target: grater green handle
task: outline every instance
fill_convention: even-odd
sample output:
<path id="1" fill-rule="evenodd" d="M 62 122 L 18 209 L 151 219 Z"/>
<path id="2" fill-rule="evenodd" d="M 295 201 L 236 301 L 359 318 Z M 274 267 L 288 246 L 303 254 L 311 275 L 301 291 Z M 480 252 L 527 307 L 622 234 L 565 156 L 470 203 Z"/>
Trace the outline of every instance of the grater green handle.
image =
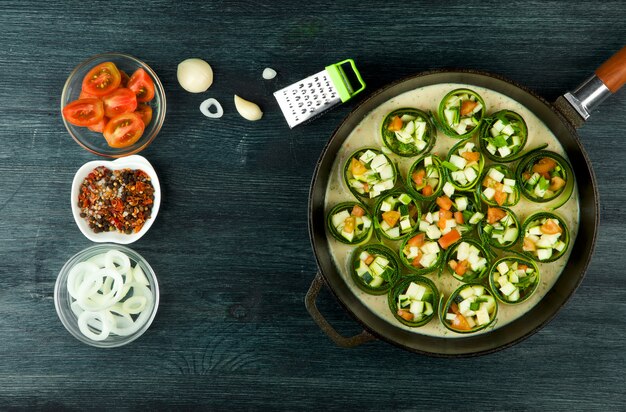
<path id="1" fill-rule="evenodd" d="M 355 95 L 364 90 L 366 86 L 352 59 L 347 59 L 338 63 L 325 67 L 333 84 L 337 90 L 340 98 L 342 102 L 346 102 Z M 351 84 L 342 66 L 348 63 L 361 87 L 355 90 Z"/>

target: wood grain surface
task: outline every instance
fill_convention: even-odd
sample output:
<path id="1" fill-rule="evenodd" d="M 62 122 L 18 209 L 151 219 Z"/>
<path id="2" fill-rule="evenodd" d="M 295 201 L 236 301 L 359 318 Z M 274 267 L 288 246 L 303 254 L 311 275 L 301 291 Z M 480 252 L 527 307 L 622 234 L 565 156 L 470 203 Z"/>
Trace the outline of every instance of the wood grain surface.
<path id="1" fill-rule="evenodd" d="M 526 85 L 550 100 L 575 87 L 626 42 L 626 5 L 623 1 L 437 2 L 291 2 L 251 1 L 150 2 L 4 1 L 0 1 L 0 372 L 0 409 L 159 409 L 266 410 L 331 409 L 354 410 L 622 410 L 626 409 L 626 279 L 624 272 L 626 201 L 626 91 L 622 90 L 602 106 L 579 132 L 596 171 L 603 215 L 595 255 L 582 286 L 557 318 L 533 337 L 509 349 L 485 357 L 457 360 L 435 359 L 412 354 L 385 343 L 373 342 L 351 350 L 337 348 L 317 327 L 304 309 L 304 296 L 317 270 L 307 233 L 307 202 L 309 185 L 317 158 L 331 133 L 353 106 L 380 86 L 425 69 L 460 66 L 494 72 Z M 138 341 L 120 349 L 100 350 L 84 345 L 67 333 L 55 313 L 52 287 L 66 259 L 91 244 L 78 230 L 70 213 L 70 185 L 75 170 L 96 157 L 79 147 L 66 133 L 59 111 L 61 89 L 72 68 L 90 56 L 107 51 L 127 52 L 144 60 L 158 73 L 166 89 L 168 110 L 163 129 L 151 146 L 141 153 L 155 166 L 164 191 L 160 214 L 148 234 L 132 246 L 155 268 L 161 287 L 161 305 L 153 325 Z M 289 130 L 271 93 L 344 58 L 354 58 L 368 86 L 364 95 L 308 124 Z M 213 64 L 215 83 L 205 94 L 188 94 L 176 83 L 176 64 L 188 57 L 200 57 Z M 359 332 L 358 326 L 324 290 L 317 304 L 332 324 L 346 334 Z M 233 94 L 258 102 L 265 112 L 262 120 L 251 124 L 235 112 Z M 223 104 L 225 116 L 217 121 L 203 117 L 197 107 L 210 96 Z M 269 66 L 279 71 L 275 80 L 262 80 L 262 69 Z"/>

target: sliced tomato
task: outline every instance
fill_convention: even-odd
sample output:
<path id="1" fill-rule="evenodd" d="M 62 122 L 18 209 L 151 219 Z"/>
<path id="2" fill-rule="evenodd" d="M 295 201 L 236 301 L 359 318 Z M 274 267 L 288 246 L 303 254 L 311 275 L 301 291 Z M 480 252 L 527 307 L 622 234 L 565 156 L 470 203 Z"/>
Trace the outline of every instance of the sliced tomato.
<path id="1" fill-rule="evenodd" d="M 384 220 L 390 227 L 394 227 L 397 223 L 401 216 L 400 212 L 396 211 L 387 211 L 382 214 L 383 221 Z"/>
<path id="2" fill-rule="evenodd" d="M 535 242 L 533 242 L 530 238 L 526 237 L 523 240 L 523 250 L 526 251 L 536 251 L 537 249 Z"/>
<path id="3" fill-rule="evenodd" d="M 455 273 L 459 276 L 464 276 L 468 268 L 469 264 L 468 260 L 464 260 L 459 262 L 458 263 L 454 269 Z"/>
<path id="4" fill-rule="evenodd" d="M 98 96 L 93 95 L 82 90 L 79 96 L 79 99 L 94 98 L 98 98 Z"/>
<path id="5" fill-rule="evenodd" d="M 139 114 L 144 122 L 145 125 L 147 126 L 150 122 L 152 118 L 153 111 L 151 107 L 147 104 L 143 103 L 139 103 L 135 112 L 135 113 Z"/>
<path id="6" fill-rule="evenodd" d="M 102 98 L 104 104 L 105 116 L 112 118 L 118 115 L 135 111 L 137 107 L 137 100 L 135 95 L 129 88 L 119 88 Z"/>
<path id="7" fill-rule="evenodd" d="M 414 315 L 410 312 L 405 310 L 399 309 L 397 312 L 398 316 L 402 317 L 403 319 L 407 321 L 411 321 L 414 319 Z"/>
<path id="8" fill-rule="evenodd" d="M 391 131 L 399 131 L 402 129 L 403 123 L 400 117 L 396 115 L 392 119 L 388 126 L 388 130 Z"/>
<path id="9" fill-rule="evenodd" d="M 455 270 L 458 265 L 458 262 L 455 260 L 450 260 L 448 263 L 451 269 L 454 270 Z"/>
<path id="10" fill-rule="evenodd" d="M 369 265 L 375 260 L 374 256 L 370 255 L 366 258 L 368 259 L 365 259 L 364 263 L 368 265 Z"/>
<path id="11" fill-rule="evenodd" d="M 460 233 L 456 229 L 452 229 L 451 231 L 441 237 L 438 241 L 439 245 L 444 249 L 446 249 L 451 245 L 460 239 L 461 237 Z"/>
<path id="12" fill-rule="evenodd" d="M 552 191 L 557 191 L 561 189 L 561 188 L 565 186 L 566 182 L 565 180 L 558 176 L 555 176 L 550 179 L 550 185 L 548 189 Z"/>
<path id="13" fill-rule="evenodd" d="M 460 225 L 464 224 L 464 217 L 462 212 L 460 211 L 456 211 L 455 213 L 454 211 L 454 216 L 456 223 Z"/>
<path id="14" fill-rule="evenodd" d="M 355 158 L 352 158 L 350 166 L 351 173 L 355 176 L 359 176 L 364 174 L 367 170 L 367 169 L 363 163 L 359 160 Z"/>
<path id="15" fill-rule="evenodd" d="M 465 317 L 459 313 L 458 313 L 452 322 L 451 326 L 455 329 L 460 330 L 466 331 L 471 330 L 471 328 Z"/>
<path id="16" fill-rule="evenodd" d="M 494 195 L 494 199 L 499 206 L 501 206 L 505 203 L 508 196 L 507 193 L 501 190 L 496 190 Z"/>
<path id="17" fill-rule="evenodd" d="M 121 75 L 116 65 L 112 62 L 104 62 L 91 69 L 84 78 L 82 84 L 82 90 L 94 96 L 104 96 L 110 93 L 114 90 L 118 88 L 121 82 Z"/>
<path id="18" fill-rule="evenodd" d="M 449 211 L 451 208 L 453 204 L 452 200 L 447 196 L 444 195 L 437 198 L 436 201 L 437 204 L 441 209 Z"/>
<path id="19" fill-rule="evenodd" d="M 425 169 L 421 169 L 414 172 L 413 171 L 412 178 L 413 182 L 419 187 L 420 186 L 423 184 L 423 180 L 425 176 Z"/>
<path id="20" fill-rule="evenodd" d="M 477 152 L 468 151 L 461 154 L 462 157 L 469 162 L 478 162 L 480 159 L 480 154 L 481 153 Z"/>
<path id="21" fill-rule="evenodd" d="M 420 247 L 424 244 L 425 240 L 425 233 L 421 233 L 409 239 L 410 240 L 406 243 L 411 247 Z"/>
<path id="22" fill-rule="evenodd" d="M 102 133 L 109 119 L 107 117 L 103 117 L 99 122 L 93 125 L 88 126 L 89 130 L 100 133 Z"/>
<path id="23" fill-rule="evenodd" d="M 506 211 L 500 208 L 488 207 L 487 216 L 487 220 L 489 224 L 493 224 L 506 216 Z"/>
<path id="24" fill-rule="evenodd" d="M 130 79 L 130 77 L 124 71 L 120 70 L 120 74 L 121 78 L 120 87 L 122 87 L 126 88 Z"/>
<path id="25" fill-rule="evenodd" d="M 354 232 L 356 220 L 355 217 L 347 217 L 344 222 L 344 226 L 343 231 L 345 231 L 347 233 L 352 233 Z"/>
<path id="26" fill-rule="evenodd" d="M 418 250 L 418 255 L 413 259 L 411 264 L 412 264 L 413 267 L 418 267 L 418 268 L 422 266 L 420 262 L 423 256 L 421 249 L 419 252 Z"/>
<path id="27" fill-rule="evenodd" d="M 154 97 L 155 92 L 154 83 L 150 76 L 143 68 L 139 68 L 139 69 L 135 71 L 128 81 L 128 88 L 136 94 L 138 102 L 147 102 L 151 101 Z"/>
<path id="28" fill-rule="evenodd" d="M 425 185 L 423 189 L 422 190 L 422 195 L 425 196 L 431 196 L 433 193 L 433 189 L 431 185 Z"/>
<path id="29" fill-rule="evenodd" d="M 359 206 L 357 205 L 355 205 L 352 210 L 351 213 L 352 216 L 361 217 L 365 215 L 365 210 Z"/>
<path id="30" fill-rule="evenodd" d="M 541 174 L 547 173 L 551 171 L 556 167 L 557 163 L 554 159 L 547 157 L 543 157 L 545 158 L 541 158 L 532 168 L 532 171 Z"/>
<path id="31" fill-rule="evenodd" d="M 478 104 L 477 102 L 470 100 L 466 100 L 462 102 L 461 107 L 460 113 L 463 117 L 471 113 Z"/>
<path id="32" fill-rule="evenodd" d="M 140 116 L 135 113 L 126 113 L 117 116 L 109 120 L 103 132 L 105 138 L 110 146 L 116 148 L 121 148 L 129 146 L 137 142 L 144 132 L 145 126 Z"/>
<path id="33" fill-rule="evenodd" d="M 84 99 L 81 99 L 71 102 L 64 107 L 62 112 L 65 119 L 70 123 L 77 126 L 88 126 L 97 124 L 104 116 L 104 108 L 101 100 L 93 98 L 88 98 Z"/>
<path id="34" fill-rule="evenodd" d="M 562 229 L 557 223 L 554 219 L 547 219 L 540 229 L 542 233 L 547 234 L 554 234 L 561 233 Z"/>

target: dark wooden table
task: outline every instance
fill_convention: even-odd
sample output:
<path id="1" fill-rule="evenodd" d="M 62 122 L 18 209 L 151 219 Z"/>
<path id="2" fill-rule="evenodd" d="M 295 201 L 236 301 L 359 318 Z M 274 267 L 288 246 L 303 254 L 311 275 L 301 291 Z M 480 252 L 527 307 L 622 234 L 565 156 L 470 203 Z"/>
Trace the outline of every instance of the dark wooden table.
<path id="1" fill-rule="evenodd" d="M 30 1 L 0 1 L 0 212 L 0 408 L 154 408 L 349 409 L 626 409 L 626 279 L 624 272 L 626 201 L 626 91 L 608 100 L 580 132 L 597 174 L 603 215 L 595 255 L 581 288 L 556 319 L 533 337 L 509 349 L 488 356 L 454 361 L 415 355 L 378 341 L 350 350 L 337 348 L 315 325 L 304 308 L 304 296 L 317 269 L 307 233 L 307 196 L 314 165 L 325 142 L 351 107 L 380 86 L 421 70 L 444 67 L 465 67 L 491 71 L 525 84 L 550 100 L 577 85 L 626 41 L 626 5 L 621 0 L 592 4 L 586 1 L 507 3 L 495 2 L 445 2 L 446 6 L 394 1 L 367 5 L 347 1 L 298 3 L 205 1 L 186 4 L 171 2 L 42 2 Z M 166 89 L 168 110 L 164 128 L 151 146 L 141 153 L 155 165 L 164 191 L 160 214 L 148 234 L 132 246 L 155 267 L 161 286 L 161 306 L 152 327 L 138 341 L 117 350 L 99 350 L 80 343 L 65 331 L 54 310 L 53 287 L 58 271 L 69 257 L 91 244 L 77 229 L 70 211 L 70 183 L 77 168 L 96 157 L 77 146 L 65 130 L 59 112 L 60 92 L 71 69 L 89 56 L 106 51 L 121 51 L 140 57 L 157 71 Z M 271 93 L 348 56 L 355 59 L 369 87 L 362 96 L 310 124 L 289 130 Z M 177 63 L 188 57 L 201 57 L 213 65 L 216 81 L 206 93 L 197 95 L 184 92 L 176 81 Z M 318 302 L 323 313 L 345 334 L 357 332 L 359 327 L 325 291 Z M 256 124 L 242 119 L 235 110 L 232 96 L 236 93 L 259 103 L 266 112 Z M 219 120 L 206 119 L 197 108 L 209 96 L 221 100 L 226 114 Z M 279 71 L 276 80 L 264 81 L 260 74 L 267 65 Z"/>

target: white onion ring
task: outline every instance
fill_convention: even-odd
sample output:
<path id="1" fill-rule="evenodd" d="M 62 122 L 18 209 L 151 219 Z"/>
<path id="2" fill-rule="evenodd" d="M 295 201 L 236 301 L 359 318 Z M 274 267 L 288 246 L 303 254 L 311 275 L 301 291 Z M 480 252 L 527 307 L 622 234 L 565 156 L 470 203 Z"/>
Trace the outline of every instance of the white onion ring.
<path id="1" fill-rule="evenodd" d="M 122 307 L 124 311 L 130 314 L 137 314 L 143 311 L 147 304 L 147 298 L 143 296 L 132 296 L 122 303 Z"/>
<path id="2" fill-rule="evenodd" d="M 136 282 L 143 285 L 148 286 L 150 283 L 140 265 L 138 263 L 133 270 L 133 277 Z"/>
<path id="3" fill-rule="evenodd" d="M 102 311 L 96 312 L 86 311 L 81 313 L 77 322 L 81 333 L 91 340 L 96 341 L 100 341 L 105 340 L 109 336 L 111 329 L 111 325 L 113 322 L 111 313 L 107 311 Z M 102 326 L 99 334 L 93 333 L 89 326 L 90 321 L 95 321 L 99 320 Z"/>
<path id="4" fill-rule="evenodd" d="M 214 118 L 221 118 L 223 115 L 223 109 L 221 105 L 217 100 L 213 98 L 209 98 L 202 102 L 200 106 L 200 110 L 205 117 Z M 216 108 L 216 112 L 211 112 L 209 108 L 214 107 Z"/>
<path id="5" fill-rule="evenodd" d="M 97 270 L 99 271 L 94 274 L 88 275 L 83 283 L 84 284 L 92 280 L 90 278 L 99 278 L 101 282 L 102 277 L 113 277 L 113 282 L 111 291 L 104 295 L 100 295 L 97 291 L 89 294 L 84 290 L 76 296 L 76 300 L 83 309 L 90 311 L 97 311 L 105 309 L 111 306 L 123 298 L 122 294 L 124 287 L 124 282 L 120 274 L 107 268 Z M 95 296 L 97 295 L 101 296 L 102 300 Z M 94 301 L 94 296 L 99 302 Z"/>
<path id="6" fill-rule="evenodd" d="M 72 297 L 76 299 L 77 294 L 76 292 L 79 285 L 84 281 L 86 274 L 91 273 L 95 273 L 99 268 L 94 264 L 90 262 L 81 262 L 72 267 L 68 275 L 67 282 L 67 286 L 68 292 Z"/>
<path id="7" fill-rule="evenodd" d="M 130 271 L 131 265 L 129 257 L 125 254 L 118 250 L 112 249 L 107 252 L 105 256 L 105 267 L 111 270 L 115 271 L 121 275 L 126 275 L 126 273 Z"/>

